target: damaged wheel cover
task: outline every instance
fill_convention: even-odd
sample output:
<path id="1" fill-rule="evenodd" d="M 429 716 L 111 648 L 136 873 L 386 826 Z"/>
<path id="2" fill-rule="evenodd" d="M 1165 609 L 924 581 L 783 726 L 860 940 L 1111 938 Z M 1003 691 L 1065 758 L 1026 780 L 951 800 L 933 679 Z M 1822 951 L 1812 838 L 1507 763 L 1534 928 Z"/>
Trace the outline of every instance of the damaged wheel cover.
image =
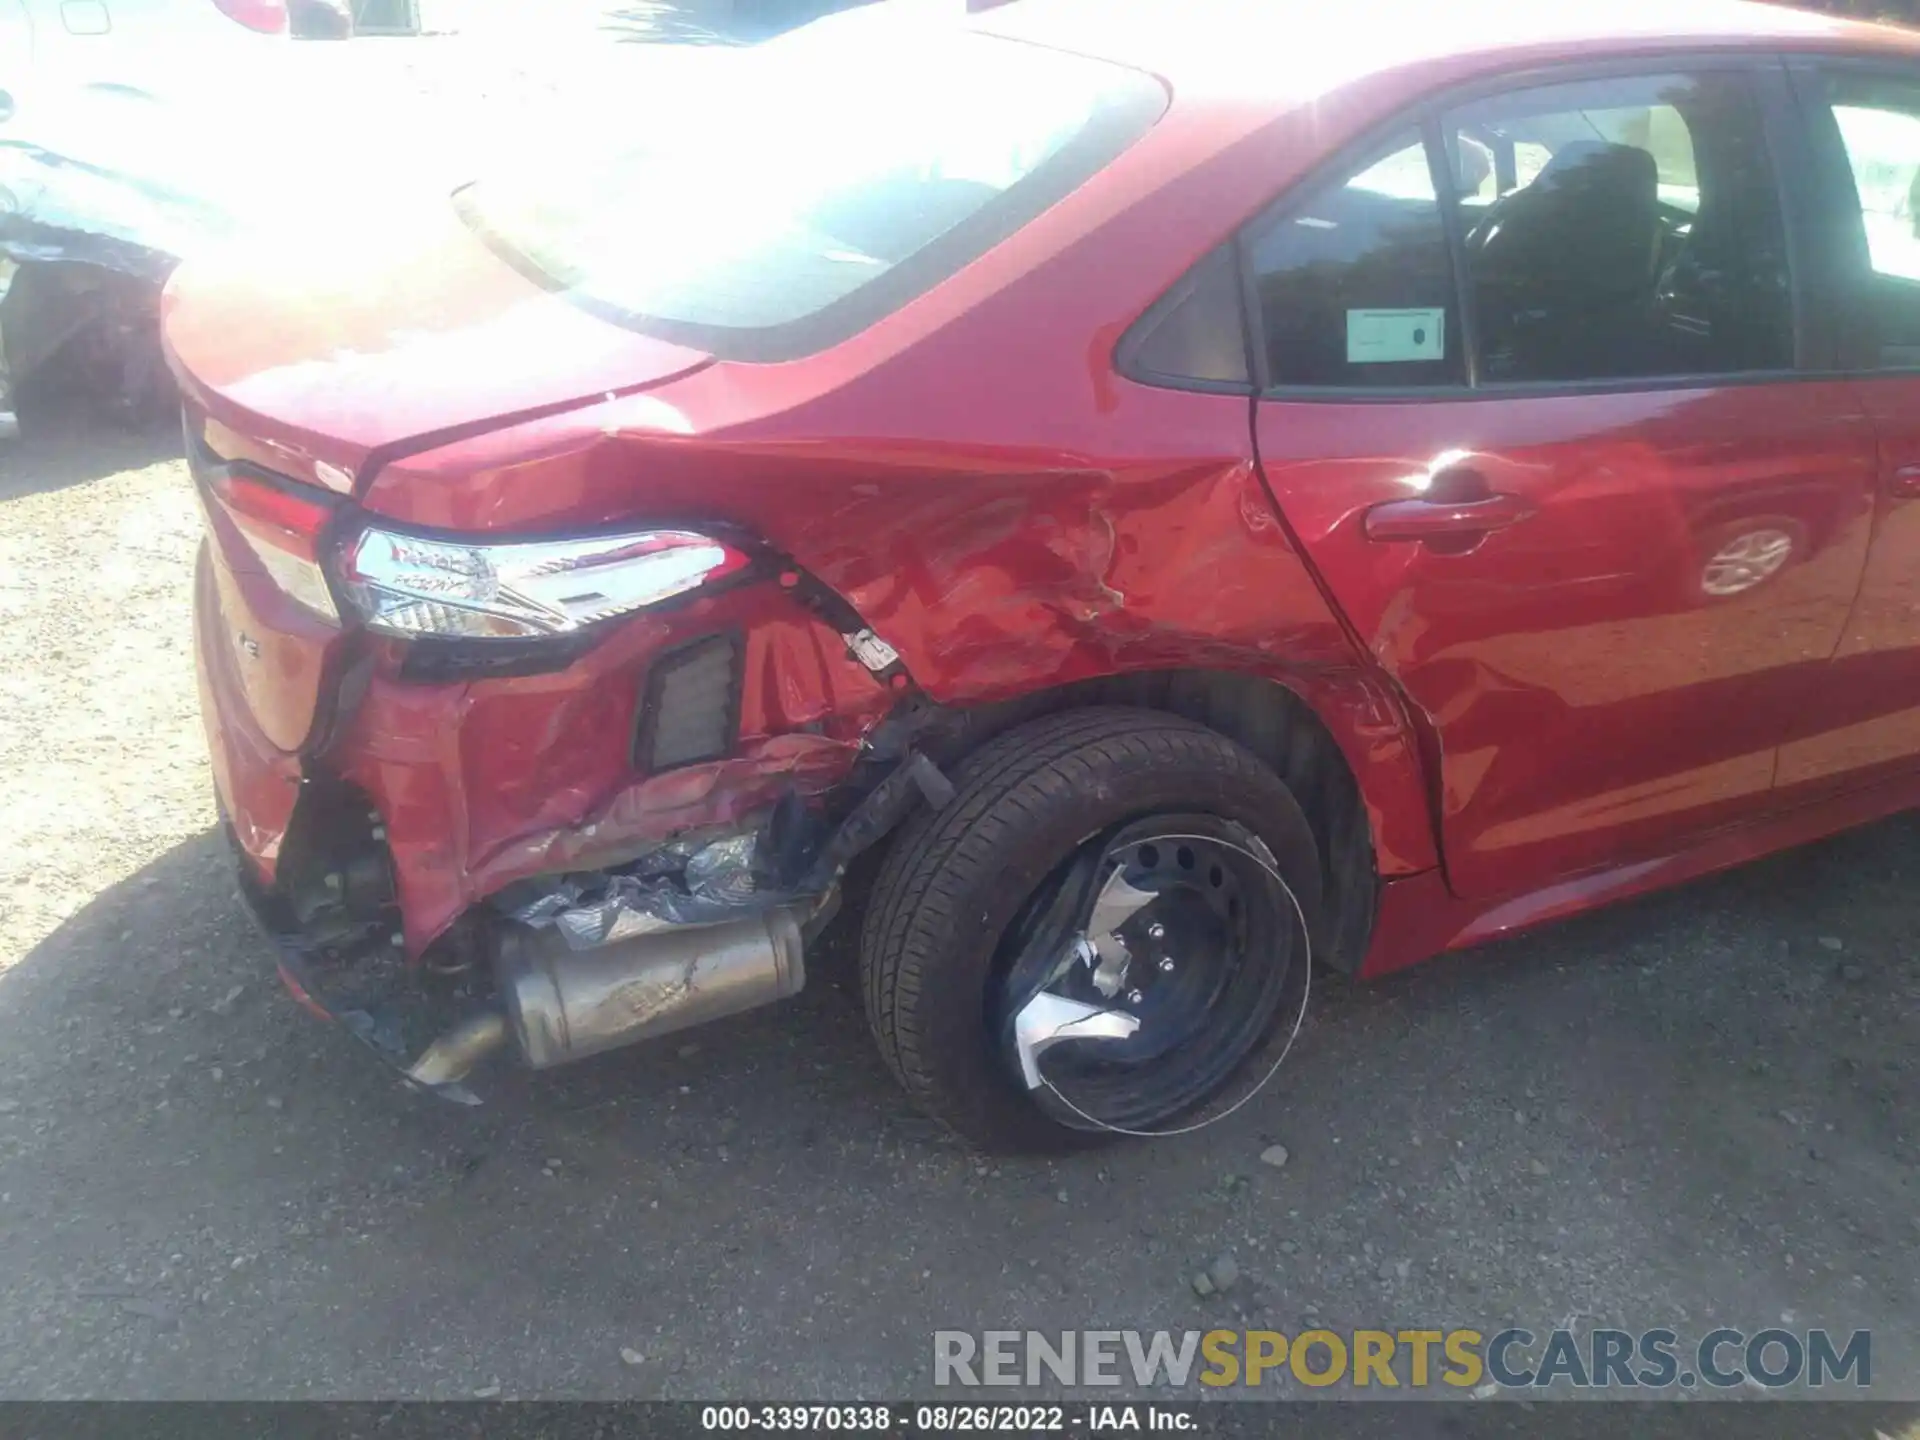
<path id="1" fill-rule="evenodd" d="M 1299 904 L 1261 841 L 1241 827 L 1198 815 L 1149 819 L 1088 842 L 1017 927 L 1003 997 L 1005 1043 L 1025 1087 L 1065 1125 L 1139 1137 L 1184 1133 L 1212 1123 L 1244 1105 L 1276 1075 L 1304 1019 L 1309 987 L 1308 934 Z M 1250 1084 L 1229 1085 L 1234 1075 L 1250 1076 Z"/>

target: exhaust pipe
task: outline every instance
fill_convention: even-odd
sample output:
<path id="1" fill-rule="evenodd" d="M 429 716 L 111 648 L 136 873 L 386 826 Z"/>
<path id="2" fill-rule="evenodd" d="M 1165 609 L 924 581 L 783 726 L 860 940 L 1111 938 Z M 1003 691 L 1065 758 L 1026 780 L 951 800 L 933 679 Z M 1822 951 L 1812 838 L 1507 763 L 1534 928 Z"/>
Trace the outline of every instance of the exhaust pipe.
<path id="1" fill-rule="evenodd" d="M 503 1045 L 506 1039 L 505 1019 L 498 1011 L 488 1010 L 469 1017 L 437 1038 L 404 1072 L 408 1079 L 428 1089 L 438 1091 L 462 1103 L 479 1103 L 459 1091 L 460 1083 L 478 1063 Z"/>
<path id="2" fill-rule="evenodd" d="M 803 946 L 798 922 L 790 909 L 778 909 L 727 924 L 644 935 L 583 952 L 570 949 L 556 928 L 509 927 L 504 934 L 495 968 L 508 1029 L 531 1068 L 543 1069 L 711 1021 L 796 995 L 804 984 Z"/>
<path id="3" fill-rule="evenodd" d="M 435 1040 L 404 1073 L 416 1083 L 472 1105 L 460 1084 L 476 1065 L 513 1038 L 530 1067 L 544 1069 L 758 1007 L 797 994 L 804 984 L 803 940 L 794 912 L 779 908 L 741 921 L 640 936 L 583 952 L 570 949 L 556 928 L 507 927 L 502 933 L 495 969 L 503 1009 L 474 1014 Z"/>

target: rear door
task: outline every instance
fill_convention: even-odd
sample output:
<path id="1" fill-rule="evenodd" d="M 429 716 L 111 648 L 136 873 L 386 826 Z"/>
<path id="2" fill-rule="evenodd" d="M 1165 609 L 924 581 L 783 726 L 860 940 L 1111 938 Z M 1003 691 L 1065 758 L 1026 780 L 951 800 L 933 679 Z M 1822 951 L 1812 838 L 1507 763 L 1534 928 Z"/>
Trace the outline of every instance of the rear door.
<path id="1" fill-rule="evenodd" d="M 1796 699 L 1824 673 L 1863 571 L 1876 478 L 1875 434 L 1851 385 L 1819 377 L 1818 335 L 1797 322 L 1788 237 L 1773 155 L 1788 106 L 1783 71 L 1716 60 L 1531 76 L 1420 117 L 1347 160 L 1248 234 L 1245 246 L 1260 315 L 1258 457 L 1283 511 L 1364 644 L 1418 707 L 1438 752 L 1444 849 L 1453 888 L 1472 897 L 1519 893 L 1580 872 L 1667 854 L 1701 832 L 1754 817 L 1768 807 L 1777 750 L 1794 732 Z"/>
<path id="2" fill-rule="evenodd" d="M 1816 798 L 1822 792 L 1863 787 L 1920 763 L 1920 66 L 1807 62 L 1795 65 L 1794 78 L 1812 128 L 1829 256 L 1845 321 L 1841 360 L 1878 432 L 1879 456 L 1875 528 L 1859 598 L 1838 649 L 1831 682 L 1819 694 L 1825 724 L 1782 752 L 1779 783 L 1789 798 Z"/>

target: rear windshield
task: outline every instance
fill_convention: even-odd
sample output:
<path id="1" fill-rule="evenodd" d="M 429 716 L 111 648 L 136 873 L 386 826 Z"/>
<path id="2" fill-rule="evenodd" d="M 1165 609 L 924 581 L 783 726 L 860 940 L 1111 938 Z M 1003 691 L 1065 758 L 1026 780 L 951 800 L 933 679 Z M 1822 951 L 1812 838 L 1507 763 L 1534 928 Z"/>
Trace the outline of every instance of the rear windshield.
<path id="1" fill-rule="evenodd" d="M 857 11 L 750 50 L 711 57 L 693 105 L 638 107 L 633 124 L 488 175 L 459 191 L 455 199 L 466 221 L 515 268 L 617 323 L 738 360 L 790 358 L 844 338 L 966 264 L 1086 179 L 1153 123 L 1166 104 L 1159 82 L 1128 68 L 970 31 L 893 24 Z"/>

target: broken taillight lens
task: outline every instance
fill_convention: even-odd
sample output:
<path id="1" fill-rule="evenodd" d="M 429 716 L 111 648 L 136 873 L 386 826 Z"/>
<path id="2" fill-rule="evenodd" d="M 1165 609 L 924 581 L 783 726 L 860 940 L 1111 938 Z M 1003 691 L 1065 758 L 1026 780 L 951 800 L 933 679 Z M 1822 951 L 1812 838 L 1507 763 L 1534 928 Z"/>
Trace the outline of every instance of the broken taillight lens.
<path id="1" fill-rule="evenodd" d="M 286 0 L 214 0 L 215 5 L 225 15 L 250 29 L 267 34 L 285 33 L 289 27 L 289 16 Z"/>
<path id="2" fill-rule="evenodd" d="M 334 507 L 245 475 L 222 469 L 209 476 L 207 484 L 234 527 L 278 587 L 292 599 L 323 618 L 337 622 L 340 617 L 320 561 L 322 537 Z"/>
<path id="3" fill-rule="evenodd" d="M 472 543 L 368 527 L 347 548 L 340 567 L 341 592 L 370 628 L 397 636 L 475 639 L 519 639 L 570 634 L 602 621 L 636 612 L 708 585 L 747 568 L 748 555 L 723 541 L 692 532 L 661 530 L 533 542 Z"/>

